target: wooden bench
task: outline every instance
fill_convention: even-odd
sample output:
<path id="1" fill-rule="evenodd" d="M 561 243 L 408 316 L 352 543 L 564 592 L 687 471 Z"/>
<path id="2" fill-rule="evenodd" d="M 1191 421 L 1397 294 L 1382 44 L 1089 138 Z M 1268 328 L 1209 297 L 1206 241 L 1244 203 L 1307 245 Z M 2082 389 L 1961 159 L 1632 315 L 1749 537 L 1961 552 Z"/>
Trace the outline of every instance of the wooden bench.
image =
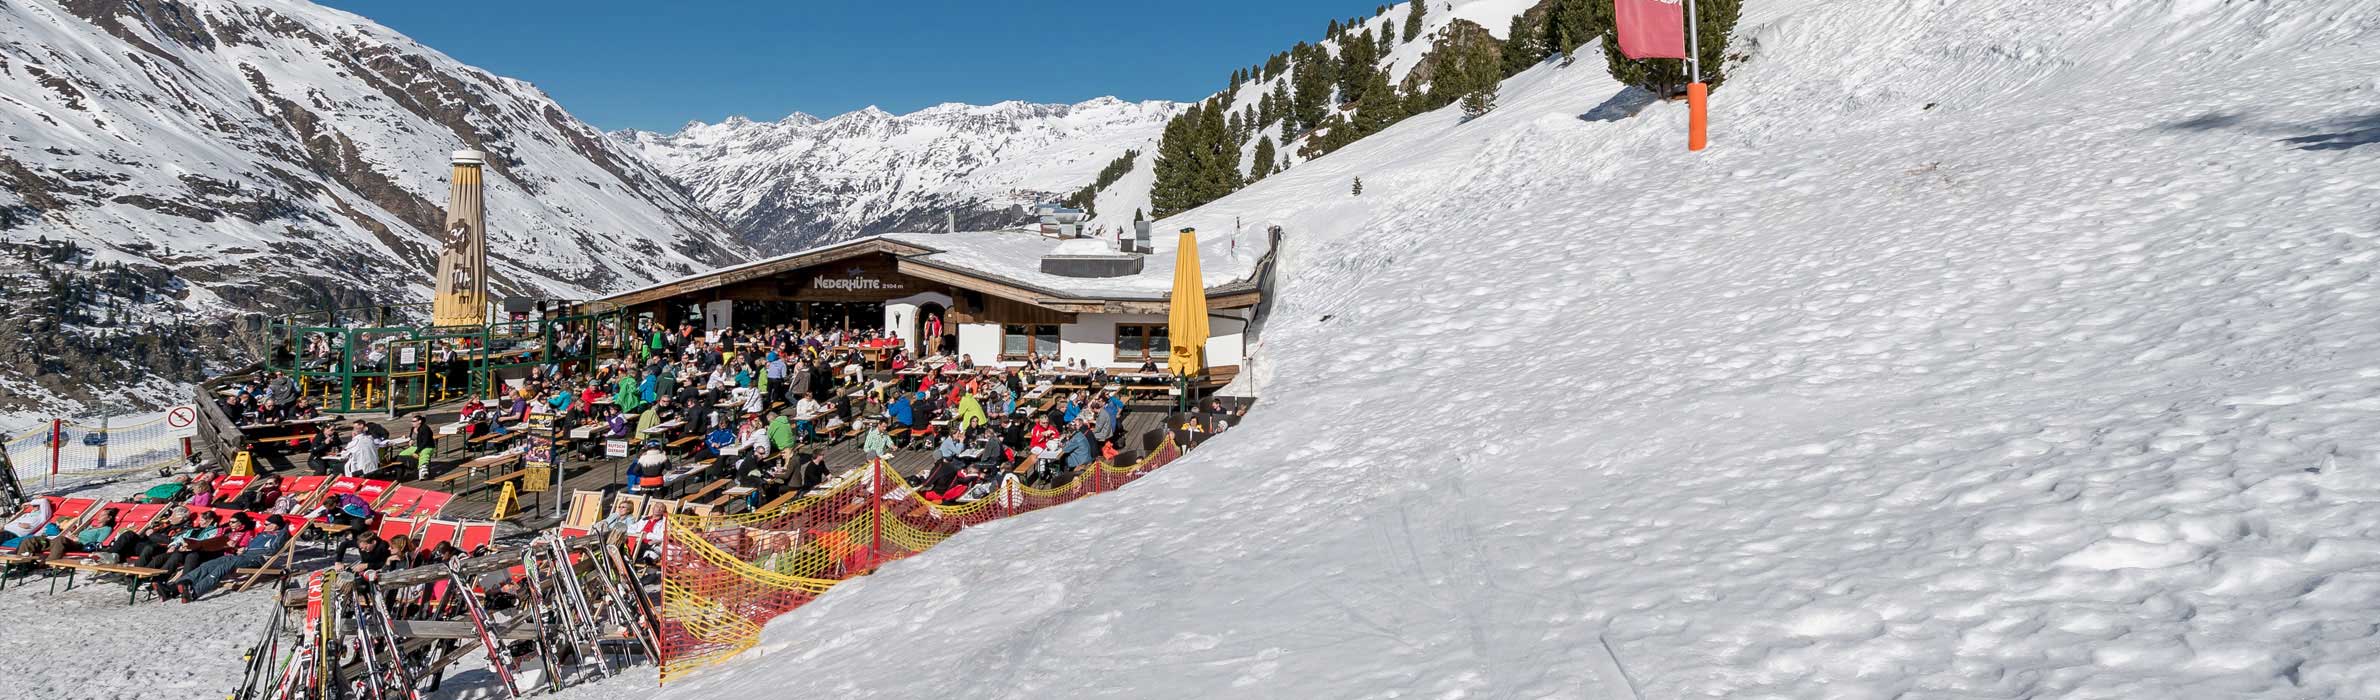
<path id="1" fill-rule="evenodd" d="M 530 472 L 526 467 L 518 470 L 486 479 L 483 485 L 492 488 L 496 488 L 515 479 L 520 479 L 525 477 Z"/>
<path id="2" fill-rule="evenodd" d="M 686 502 L 700 502 L 717 492 L 730 486 L 733 480 L 728 479 L 719 479 L 708 483 L 696 491 L 678 500 Z"/>
<path id="3" fill-rule="evenodd" d="M 702 439 L 702 436 L 689 435 L 677 439 L 671 442 L 667 446 L 669 450 L 675 450 L 692 445 L 699 445 Z"/>
<path id="4" fill-rule="evenodd" d="M 800 493 L 789 491 L 755 509 L 755 512 L 763 512 L 772 510 L 791 502 L 800 497 Z"/>
<path id="5" fill-rule="evenodd" d="M 715 510 L 726 510 L 729 505 L 750 495 L 754 489 L 746 487 L 731 487 L 722 492 L 716 497 L 702 505 Z"/>
<path id="6" fill-rule="evenodd" d="M 105 564 L 94 561 L 74 559 L 59 559 L 46 562 L 50 568 L 67 570 L 67 591 L 73 588 L 77 574 L 86 572 L 94 575 L 113 574 L 125 576 L 128 592 L 128 604 L 137 602 L 140 589 L 139 584 L 145 580 L 156 578 L 168 574 L 168 570 L 118 564 Z M 51 584 L 52 594 L 57 591 L 54 577 Z"/>

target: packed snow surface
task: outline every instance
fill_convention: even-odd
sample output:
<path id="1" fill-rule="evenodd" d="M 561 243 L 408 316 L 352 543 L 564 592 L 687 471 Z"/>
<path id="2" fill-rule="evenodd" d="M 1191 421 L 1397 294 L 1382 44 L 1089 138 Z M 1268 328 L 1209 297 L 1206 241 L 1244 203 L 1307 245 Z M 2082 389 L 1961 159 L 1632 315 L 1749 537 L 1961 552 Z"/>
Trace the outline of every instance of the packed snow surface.
<path id="1" fill-rule="evenodd" d="M 1683 152 L 1684 106 L 1625 98 L 1593 59 L 1541 66 L 1506 83 L 1497 111 L 1465 124 L 1453 110 L 1422 116 L 1159 226 L 1282 225 L 1291 233 L 1261 356 L 1265 402 L 1245 424 L 1121 493 L 980 527 L 774 621 L 755 651 L 660 690 L 658 698 L 703 699 L 822 692 L 850 698 L 1455 698 L 2380 698 L 2380 310 L 2372 274 L 2380 246 L 2380 2 L 1779 0 L 1750 3 L 1734 45 L 1745 58 L 1716 96 L 1712 150 Z M 573 690 L 574 697 L 648 697 L 636 680 Z"/>

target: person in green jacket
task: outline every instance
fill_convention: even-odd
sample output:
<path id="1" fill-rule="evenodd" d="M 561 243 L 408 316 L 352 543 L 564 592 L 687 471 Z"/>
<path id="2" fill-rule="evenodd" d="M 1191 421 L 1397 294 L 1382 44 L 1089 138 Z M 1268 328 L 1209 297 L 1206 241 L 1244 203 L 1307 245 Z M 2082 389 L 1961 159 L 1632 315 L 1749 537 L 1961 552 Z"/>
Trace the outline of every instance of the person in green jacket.
<path id="1" fill-rule="evenodd" d="M 616 380 L 613 400 L 616 407 L 624 413 L 632 413 L 642 406 L 641 395 L 639 384 L 632 376 L 624 374 Z"/>
<path id="2" fill-rule="evenodd" d="M 166 482 L 150 488 L 143 492 L 142 499 L 144 503 L 165 503 L 177 501 L 181 498 L 186 490 L 188 477 L 179 475 Z"/>
<path id="3" fill-rule="evenodd" d="M 656 403 L 639 415 L 632 437 L 632 442 L 641 443 L 654 435 L 660 422 L 659 413 L 660 404 Z"/>
<path id="4" fill-rule="evenodd" d="M 785 451 L 796 445 L 795 432 L 789 419 L 782 415 L 770 412 L 766 430 L 771 441 L 772 449 L 780 451 Z"/>
<path id="5" fill-rule="evenodd" d="M 954 433 L 963 434 L 972 427 L 988 425 L 988 418 L 977 396 L 973 393 L 968 393 L 962 397 L 956 411 Z"/>

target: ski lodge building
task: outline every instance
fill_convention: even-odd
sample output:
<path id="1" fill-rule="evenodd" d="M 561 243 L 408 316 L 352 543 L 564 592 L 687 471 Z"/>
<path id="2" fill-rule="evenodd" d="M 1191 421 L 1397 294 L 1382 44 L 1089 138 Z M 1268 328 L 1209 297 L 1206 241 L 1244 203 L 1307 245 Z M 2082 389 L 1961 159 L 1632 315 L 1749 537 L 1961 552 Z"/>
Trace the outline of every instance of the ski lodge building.
<path id="1" fill-rule="evenodd" d="M 598 304 L 671 325 L 690 323 L 705 332 L 791 324 L 817 330 L 882 328 L 913 353 L 965 355 L 979 365 L 1018 365 L 1035 354 L 1095 367 L 1134 369 L 1149 361 L 1163 367 L 1169 353 L 1167 317 L 1176 261 L 1175 241 L 1155 242 L 1145 233 L 1108 239 L 1055 237 L 1036 231 L 883 234 L 809 249 L 677 279 L 593 300 Z M 1205 360 L 1214 383 L 1229 382 L 1245 359 L 1249 325 L 1257 319 L 1268 292 L 1278 229 L 1257 236 L 1200 235 L 1200 275 L 1208 298 L 1210 334 Z"/>

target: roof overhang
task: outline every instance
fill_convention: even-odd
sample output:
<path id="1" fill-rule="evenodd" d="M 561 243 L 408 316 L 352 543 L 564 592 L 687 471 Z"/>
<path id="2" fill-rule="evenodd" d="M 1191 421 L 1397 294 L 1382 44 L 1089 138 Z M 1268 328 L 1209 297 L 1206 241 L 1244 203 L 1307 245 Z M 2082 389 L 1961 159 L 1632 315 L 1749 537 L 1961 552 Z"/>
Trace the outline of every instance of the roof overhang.
<path id="1" fill-rule="evenodd" d="M 871 237 L 850 242 L 772 258 L 667 282 L 597 300 L 623 306 L 632 306 L 775 275 L 807 267 L 868 255 L 883 253 L 899 258 L 941 252 L 935 249 L 881 237 Z"/>

